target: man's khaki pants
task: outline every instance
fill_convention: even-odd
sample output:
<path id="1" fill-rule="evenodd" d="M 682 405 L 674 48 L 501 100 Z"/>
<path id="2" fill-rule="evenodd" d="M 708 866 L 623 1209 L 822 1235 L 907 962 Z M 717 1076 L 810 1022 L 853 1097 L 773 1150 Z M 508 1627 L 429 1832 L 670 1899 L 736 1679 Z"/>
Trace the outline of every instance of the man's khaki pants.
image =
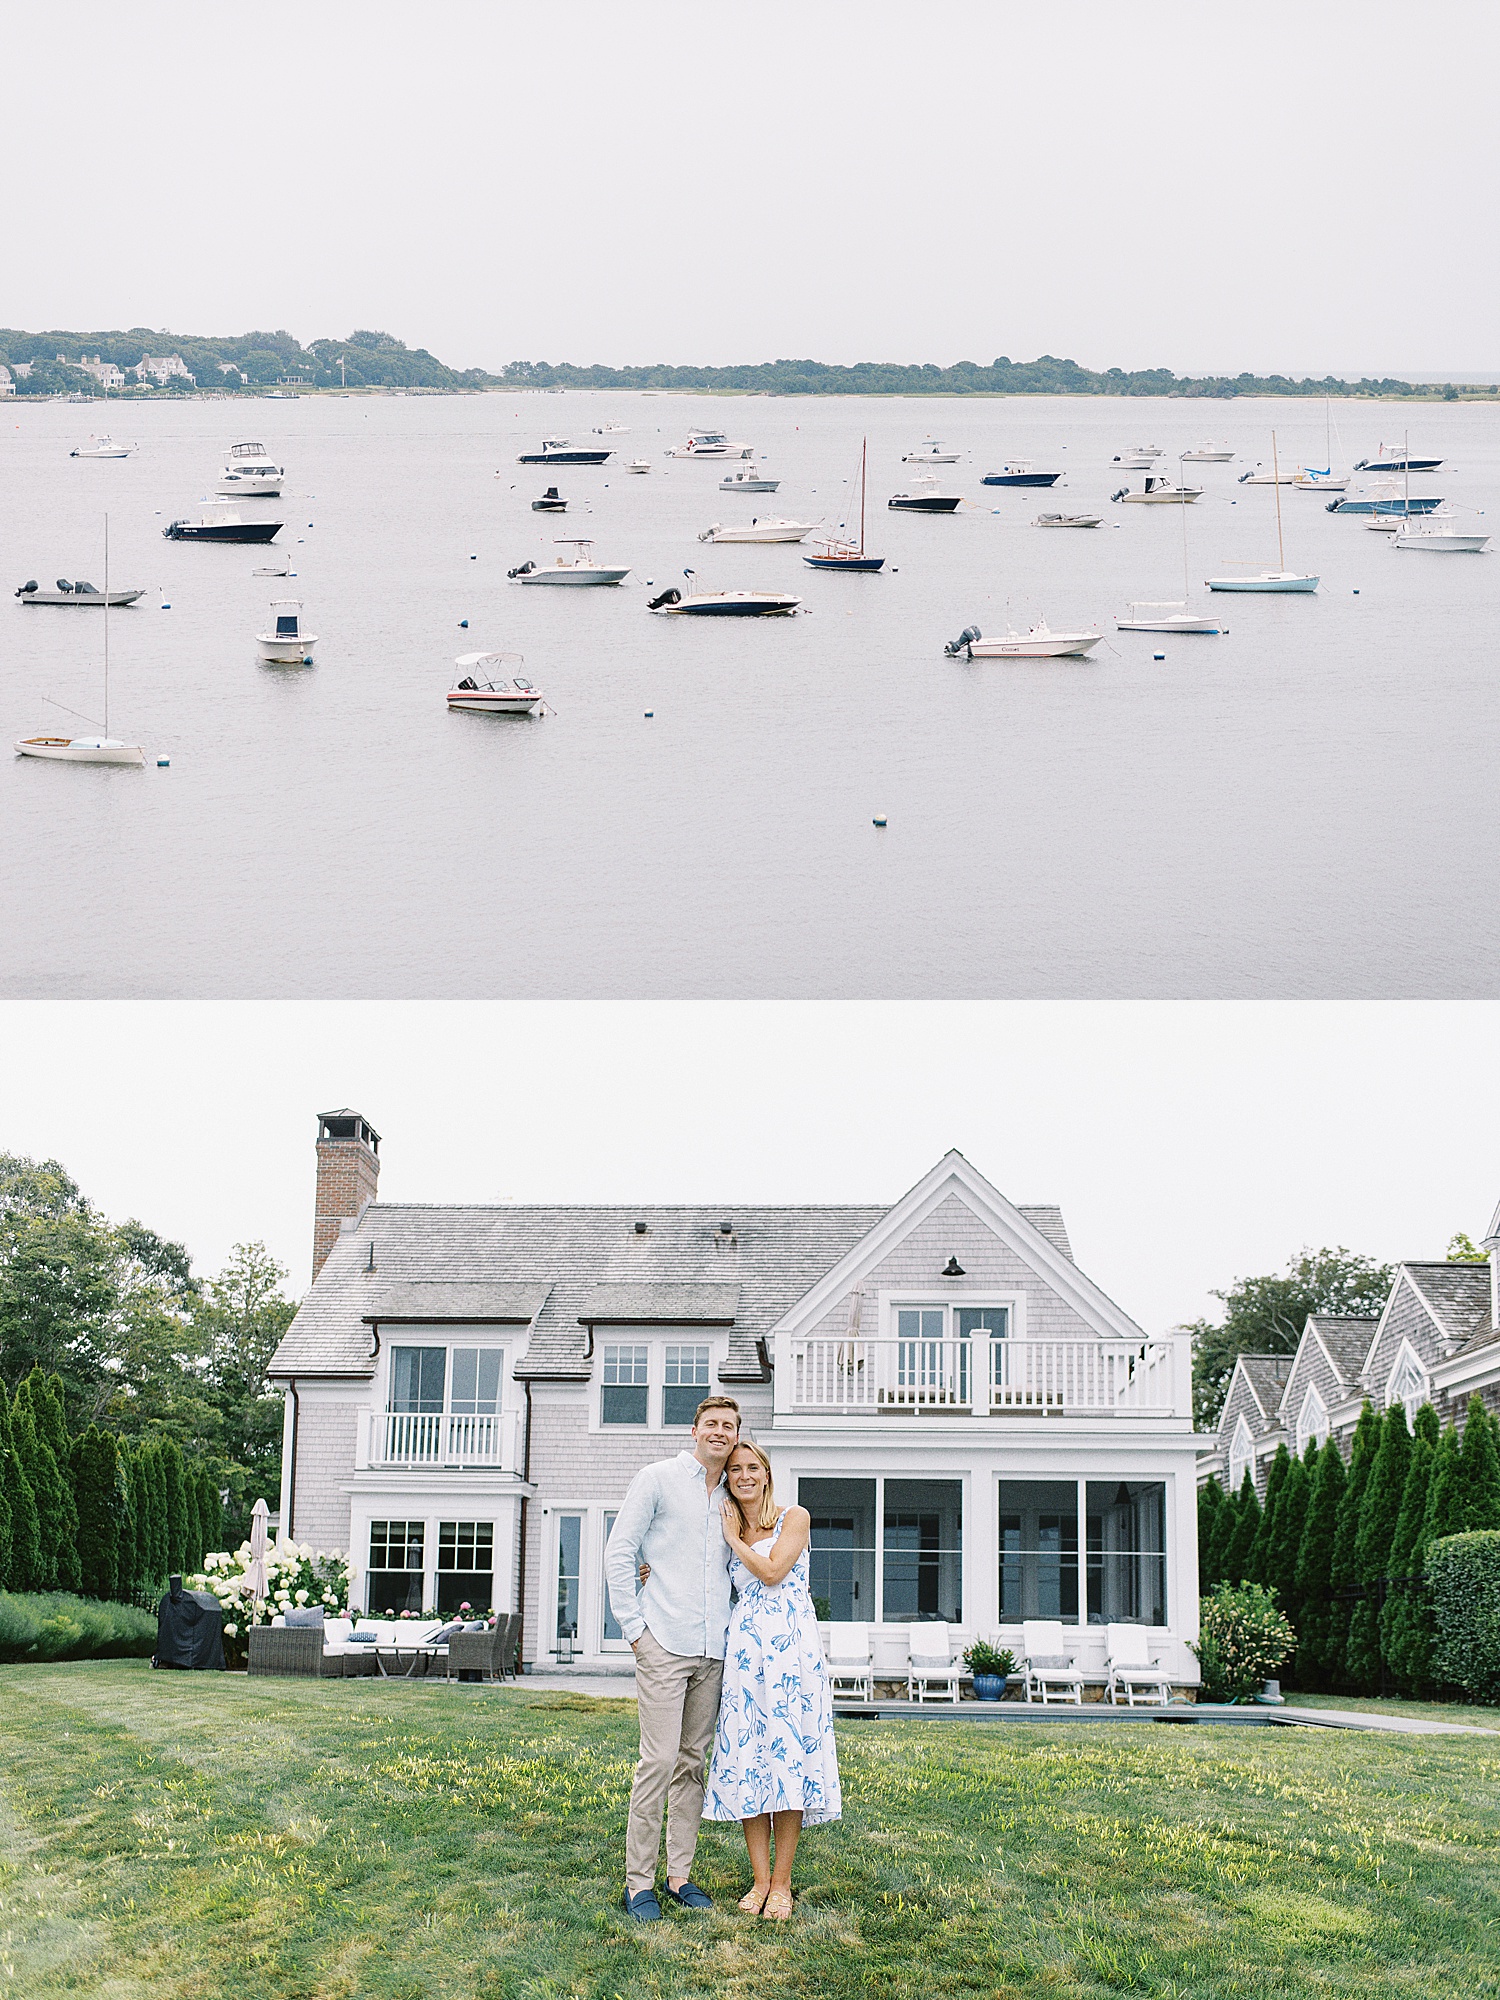
<path id="1" fill-rule="evenodd" d="M 629 1896 L 654 1887 L 665 1797 L 667 1809 L 667 1872 L 670 1880 L 689 1876 L 700 1826 L 705 1785 L 705 1762 L 717 1722 L 724 1660 L 678 1655 L 663 1648 L 647 1629 L 635 1647 L 640 1753 L 631 1792 L 627 1830 L 626 1883 Z"/>

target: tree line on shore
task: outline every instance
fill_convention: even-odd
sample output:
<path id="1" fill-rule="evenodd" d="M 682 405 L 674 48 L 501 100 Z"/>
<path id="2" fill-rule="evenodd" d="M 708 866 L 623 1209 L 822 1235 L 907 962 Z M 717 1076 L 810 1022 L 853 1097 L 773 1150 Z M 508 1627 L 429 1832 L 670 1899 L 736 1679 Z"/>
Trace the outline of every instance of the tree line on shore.
<path id="1" fill-rule="evenodd" d="M 29 373 L 14 380 L 17 396 L 99 392 L 97 383 L 78 364 L 86 355 L 132 371 L 146 354 L 179 356 L 192 379 L 173 377 L 158 385 L 156 393 L 190 394 L 207 389 L 259 388 L 285 383 L 313 388 L 366 387 L 450 389 L 489 387 L 496 379 L 477 370 L 458 371 L 446 366 L 425 349 L 412 349 L 386 332 L 359 329 L 343 339 L 323 338 L 304 345 L 283 329 L 218 337 L 136 328 L 101 332 L 55 331 L 36 333 L 0 328 L 0 364 L 26 366 Z"/>
<path id="2" fill-rule="evenodd" d="M 1435 1545 L 1475 1531 L 1500 1529 L 1500 1429 L 1477 1394 L 1471 1398 L 1461 1432 L 1455 1421 L 1442 1428 L 1431 1404 L 1421 1405 L 1411 1425 L 1400 1402 L 1379 1414 L 1367 1400 L 1354 1429 L 1347 1465 L 1332 1436 L 1320 1447 L 1311 1439 L 1301 1457 L 1279 1445 L 1268 1472 L 1263 1502 L 1248 1471 L 1235 1494 L 1211 1478 L 1199 1492 L 1199 1587 L 1206 1595 L 1223 1582 L 1260 1584 L 1270 1590 L 1296 1630 L 1298 1643 L 1290 1674 L 1301 1689 L 1369 1694 L 1386 1687 L 1427 1699 L 1453 1684 L 1440 1659 L 1429 1586 Z"/>

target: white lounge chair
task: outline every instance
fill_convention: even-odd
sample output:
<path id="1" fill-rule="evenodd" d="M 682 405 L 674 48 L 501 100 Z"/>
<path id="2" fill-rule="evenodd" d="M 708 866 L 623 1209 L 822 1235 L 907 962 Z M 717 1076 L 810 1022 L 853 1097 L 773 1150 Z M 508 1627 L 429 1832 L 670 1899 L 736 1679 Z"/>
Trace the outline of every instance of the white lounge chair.
<path id="1" fill-rule="evenodd" d="M 1109 1702 L 1118 1704 L 1123 1694 L 1126 1705 L 1135 1706 L 1137 1689 L 1143 1691 L 1150 1702 L 1165 1704 L 1171 1700 L 1171 1682 L 1161 1665 L 1151 1659 L 1150 1629 L 1140 1624 L 1110 1623 L 1106 1635 L 1106 1691 Z"/>
<path id="2" fill-rule="evenodd" d="M 1044 1705 L 1053 1700 L 1083 1705 L 1083 1677 L 1069 1653 L 1061 1621 L 1023 1621 L 1023 1636 L 1026 1701 L 1040 1700 Z"/>
<path id="3" fill-rule="evenodd" d="M 873 1700 L 873 1676 L 869 1625 L 864 1622 L 831 1621 L 828 1628 L 827 1665 L 832 1695 L 846 1694 Z"/>
<path id="4" fill-rule="evenodd" d="M 907 1674 L 908 1700 L 925 1701 L 933 1690 L 938 1690 L 937 1697 L 957 1703 L 960 1699 L 961 1663 L 952 1658 L 950 1627 L 944 1622 L 926 1622 L 909 1625 L 909 1660 Z"/>

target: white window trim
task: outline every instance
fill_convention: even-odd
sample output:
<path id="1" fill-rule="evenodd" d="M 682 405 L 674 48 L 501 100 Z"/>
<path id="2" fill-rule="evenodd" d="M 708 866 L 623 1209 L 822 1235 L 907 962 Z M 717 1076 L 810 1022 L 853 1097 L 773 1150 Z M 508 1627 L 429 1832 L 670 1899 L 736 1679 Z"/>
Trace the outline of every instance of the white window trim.
<path id="1" fill-rule="evenodd" d="M 1384 1394 L 1384 1407 L 1389 1408 L 1398 1401 L 1405 1406 L 1409 1424 L 1422 1404 L 1431 1401 L 1431 1377 L 1408 1339 L 1403 1337 L 1395 1359 L 1386 1379 Z M 1416 1383 L 1416 1389 L 1411 1393 L 1398 1392 L 1397 1382 L 1404 1372 Z"/>
<path id="2" fill-rule="evenodd" d="M 789 1490 L 800 1495 L 800 1482 L 804 1479 L 868 1480 L 874 1484 L 874 1577 L 875 1607 L 867 1620 L 873 1630 L 903 1630 L 906 1620 L 887 1625 L 884 1618 L 885 1520 L 885 1492 L 887 1484 L 927 1481 L 958 1483 L 961 1488 L 960 1511 L 960 1593 L 965 1612 L 963 1619 L 948 1628 L 954 1632 L 976 1629 L 972 1610 L 973 1563 L 974 1475 L 966 1471 L 943 1469 L 904 1470 L 890 1473 L 831 1469 L 816 1463 L 791 1470 L 786 1481 Z M 931 1298 L 907 1303 L 939 1303 Z"/>
<path id="3" fill-rule="evenodd" d="M 878 1294 L 878 1320 L 881 1337 L 891 1340 L 899 1338 L 897 1314 L 900 1309 L 917 1307 L 942 1308 L 945 1314 L 944 1339 L 957 1339 L 955 1313 L 958 1308 L 1005 1307 L 1010 1313 L 1010 1328 L 1006 1338 L 1021 1340 L 1027 1338 L 1025 1293 L 1003 1291 L 955 1292 L 948 1289 L 941 1279 L 931 1287 L 923 1290 L 907 1287 L 896 1290 L 881 1290 Z"/>
<path id="4" fill-rule="evenodd" d="M 1330 1434 L 1330 1422 L 1327 1407 L 1317 1387 L 1309 1384 L 1297 1418 L 1296 1431 L 1297 1452 L 1300 1458 L 1305 1452 L 1308 1442 L 1315 1438 L 1320 1450 Z"/>
<path id="5" fill-rule="evenodd" d="M 690 1428 L 680 1424 L 666 1425 L 663 1421 L 665 1378 L 665 1352 L 667 1345 L 707 1347 L 709 1379 L 699 1399 L 718 1393 L 718 1372 L 727 1358 L 728 1338 L 726 1330 L 720 1326 L 644 1327 L 594 1325 L 588 1423 L 590 1432 L 686 1439 Z M 648 1350 L 647 1415 L 645 1424 L 605 1425 L 601 1417 L 605 1346 L 645 1346 Z"/>
<path id="6" fill-rule="evenodd" d="M 1237 1494 L 1242 1483 L 1245 1470 L 1249 1470 L 1253 1483 L 1256 1475 L 1256 1453 L 1254 1437 L 1245 1415 L 1242 1411 L 1237 1418 L 1227 1461 L 1231 1493 Z M 1238 1461 L 1241 1467 L 1237 1475 L 1235 1468 Z"/>
<path id="7" fill-rule="evenodd" d="M 518 1351 L 524 1351 L 524 1329 L 517 1327 L 477 1326 L 399 1326 L 382 1324 L 379 1330 L 381 1338 L 380 1364 L 374 1383 L 376 1414 L 385 1415 L 390 1409 L 392 1350 L 398 1347 L 444 1348 L 446 1354 L 444 1374 L 444 1415 L 451 1412 L 453 1372 L 451 1355 L 455 1348 L 500 1349 L 499 1413 L 507 1413 L 512 1407 L 512 1367 Z"/>

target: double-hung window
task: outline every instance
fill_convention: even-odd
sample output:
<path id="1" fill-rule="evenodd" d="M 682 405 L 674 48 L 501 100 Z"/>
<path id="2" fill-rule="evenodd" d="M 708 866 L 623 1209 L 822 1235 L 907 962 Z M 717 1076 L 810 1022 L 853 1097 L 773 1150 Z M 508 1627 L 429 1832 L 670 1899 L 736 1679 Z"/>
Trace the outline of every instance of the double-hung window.
<path id="1" fill-rule="evenodd" d="M 646 1425 L 648 1421 L 649 1371 L 650 1346 L 645 1343 L 606 1343 L 603 1349 L 603 1371 L 600 1415 L 602 1424 Z"/>
<path id="2" fill-rule="evenodd" d="M 449 1615 L 467 1604 L 475 1614 L 488 1612 L 493 1602 L 493 1567 L 494 1523 L 490 1521 L 461 1521 L 440 1521 L 439 1532 L 436 1610 Z"/>
<path id="3" fill-rule="evenodd" d="M 692 1425 L 698 1405 L 709 1392 L 710 1350 L 707 1344 L 668 1343 L 665 1349 L 665 1363 L 662 1418 L 663 1426 Z"/>
<path id="4" fill-rule="evenodd" d="M 452 1347 L 394 1345 L 391 1350 L 383 1462 L 410 1465 L 487 1465 L 500 1463 L 503 1457 L 502 1421 L 504 1349 L 498 1346 L 456 1345 Z"/>
<path id="5" fill-rule="evenodd" d="M 423 1607 L 424 1545 L 425 1523 L 421 1520 L 378 1520 L 371 1521 L 366 1606 L 371 1615 L 383 1612 L 394 1614 L 404 1610 L 420 1613 Z"/>

